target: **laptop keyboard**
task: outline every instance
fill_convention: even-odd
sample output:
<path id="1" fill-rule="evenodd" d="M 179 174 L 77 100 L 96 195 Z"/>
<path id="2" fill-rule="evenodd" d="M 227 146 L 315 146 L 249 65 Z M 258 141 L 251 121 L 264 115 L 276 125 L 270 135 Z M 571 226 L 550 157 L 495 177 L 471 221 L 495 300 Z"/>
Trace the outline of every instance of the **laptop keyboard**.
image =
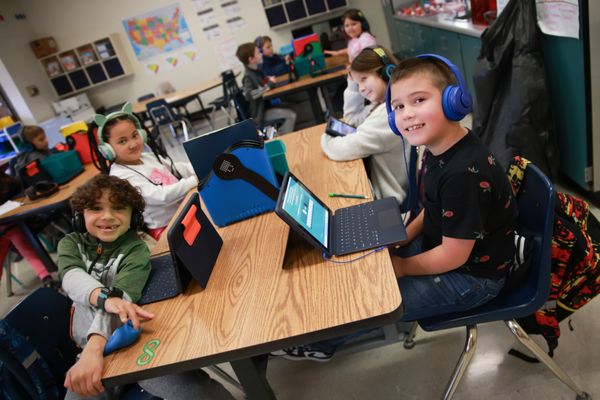
<path id="1" fill-rule="evenodd" d="M 169 253 L 167 255 L 156 258 L 150 260 L 152 268 L 150 275 L 144 288 L 142 294 L 139 304 L 145 304 L 172 297 L 179 293 L 179 289 L 172 257 Z"/>
<path id="2" fill-rule="evenodd" d="M 369 229 L 369 220 L 373 219 L 375 215 L 375 211 L 371 203 L 365 203 L 356 206 L 340 209 L 336 211 L 335 216 L 336 232 L 339 236 L 339 247 L 338 252 L 343 253 L 351 251 L 376 247 L 380 241 L 377 229 Z"/>

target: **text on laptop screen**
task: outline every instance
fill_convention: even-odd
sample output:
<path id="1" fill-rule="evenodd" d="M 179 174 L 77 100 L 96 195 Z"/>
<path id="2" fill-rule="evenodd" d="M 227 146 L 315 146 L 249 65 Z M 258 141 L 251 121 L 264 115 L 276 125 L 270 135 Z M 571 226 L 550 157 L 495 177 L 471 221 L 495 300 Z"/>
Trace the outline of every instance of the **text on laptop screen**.
<path id="1" fill-rule="evenodd" d="M 329 213 L 327 209 L 318 201 L 298 182 L 292 177 L 290 177 L 288 183 L 283 202 L 282 209 L 327 249 L 328 245 L 328 231 Z"/>

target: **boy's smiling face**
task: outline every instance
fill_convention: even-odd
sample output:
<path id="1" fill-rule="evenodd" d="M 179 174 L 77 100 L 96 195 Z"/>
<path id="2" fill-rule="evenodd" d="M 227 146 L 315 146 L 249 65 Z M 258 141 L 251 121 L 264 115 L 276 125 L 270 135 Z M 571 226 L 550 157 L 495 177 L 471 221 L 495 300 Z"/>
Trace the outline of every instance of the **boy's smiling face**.
<path id="1" fill-rule="evenodd" d="M 111 203 L 109 198 L 110 196 L 109 190 L 102 190 L 102 195 L 93 207 L 84 209 L 83 214 L 87 231 L 91 235 L 103 242 L 113 242 L 129 230 L 131 223 L 132 210 L 131 206 L 118 206 Z"/>
<path id="2" fill-rule="evenodd" d="M 452 122 L 445 117 L 442 107 L 441 93 L 439 88 L 434 85 L 431 78 L 426 74 L 413 74 L 392 84 L 391 91 L 391 104 L 395 114 L 396 126 L 411 145 L 415 146 L 424 145 L 435 154 L 439 154 L 445 151 L 446 131 L 452 128 Z"/>

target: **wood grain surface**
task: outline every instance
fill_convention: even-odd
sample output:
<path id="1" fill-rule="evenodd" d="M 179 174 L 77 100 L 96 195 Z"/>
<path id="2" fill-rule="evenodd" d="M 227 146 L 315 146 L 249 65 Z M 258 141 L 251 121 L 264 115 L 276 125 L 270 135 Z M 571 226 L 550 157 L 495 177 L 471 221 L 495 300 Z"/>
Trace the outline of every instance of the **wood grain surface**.
<path id="1" fill-rule="evenodd" d="M 99 172 L 92 164 L 84 165 L 84 171 L 68 182 L 67 182 L 59 187 L 59 191 L 49 197 L 35 200 L 30 200 L 24 196 L 14 200 L 23 204 L 21 206 L 6 213 L 0 215 L 0 221 L 12 217 L 22 214 L 33 212 L 68 200 L 77 188 L 99 173 Z"/>
<path id="2" fill-rule="evenodd" d="M 245 358 L 253 348 L 260 347 L 264 350 L 271 343 L 391 313 L 399 308 L 401 299 L 388 252 L 382 251 L 350 264 L 339 265 L 323 260 L 320 252 L 302 242 L 291 241 L 287 247 L 289 227 L 272 212 L 219 229 L 224 244 L 206 289 L 202 290 L 193 282 L 185 294 L 143 307 L 157 314 L 155 319 L 144 323 L 142 336 L 138 342 L 107 357 L 103 376 L 105 384 L 115 383 L 117 377 L 124 375 L 133 380 L 143 376 L 157 376 L 169 370 L 191 369 L 203 361 L 216 360 L 215 356 L 221 354 L 228 359 Z M 281 137 L 287 147 L 287 157 L 290 168 L 309 188 L 333 209 L 365 201 L 326 197 L 329 191 L 371 195 L 362 160 L 350 162 L 334 162 L 327 159 L 320 150 L 320 137 L 325 125 L 320 125 Z M 152 339 L 159 339 L 160 343 L 151 362 L 144 366 L 138 366 L 135 361 L 143 352 L 144 345 Z M 359 257 L 363 252 L 339 258 L 345 260 Z"/>

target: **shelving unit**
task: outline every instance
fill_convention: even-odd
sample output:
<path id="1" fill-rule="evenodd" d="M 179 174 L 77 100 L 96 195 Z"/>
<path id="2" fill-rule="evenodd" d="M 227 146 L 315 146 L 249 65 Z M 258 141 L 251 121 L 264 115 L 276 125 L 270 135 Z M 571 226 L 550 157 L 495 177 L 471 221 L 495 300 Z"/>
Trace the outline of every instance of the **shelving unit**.
<path id="1" fill-rule="evenodd" d="M 58 96 L 64 97 L 132 74 L 132 70 L 116 33 L 107 37 L 43 58 L 40 61 L 43 68 Z"/>
<path id="2" fill-rule="evenodd" d="M 343 10 L 347 5 L 347 0 L 262 0 L 267 19 L 270 27 L 281 27 L 288 26 L 293 23 L 299 22 L 310 21 L 323 17 L 332 17 L 336 15 L 328 15 L 331 11 Z"/>

